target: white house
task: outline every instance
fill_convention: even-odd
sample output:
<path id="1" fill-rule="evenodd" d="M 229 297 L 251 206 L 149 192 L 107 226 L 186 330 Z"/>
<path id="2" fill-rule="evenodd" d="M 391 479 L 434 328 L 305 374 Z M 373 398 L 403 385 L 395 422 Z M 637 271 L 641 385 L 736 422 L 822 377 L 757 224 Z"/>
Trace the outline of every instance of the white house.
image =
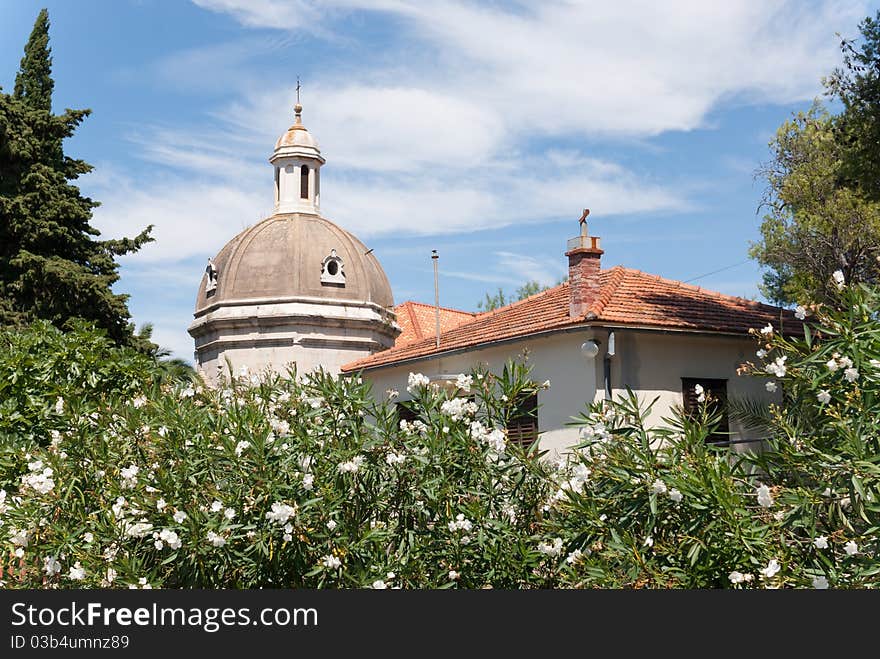
<path id="1" fill-rule="evenodd" d="M 648 402 L 658 396 L 650 421 L 659 423 L 674 404 L 692 406 L 696 383 L 720 397 L 770 398 L 763 380 L 736 374 L 740 364 L 755 357 L 756 343 L 747 330 L 771 324 L 778 329 L 785 320 L 794 328 L 795 321 L 789 311 L 618 266 L 602 271 L 599 239 L 588 235 L 583 223 L 581 235 L 568 242 L 569 282 L 505 307 L 467 319 L 441 333 L 439 349 L 433 332 L 421 339 L 398 340 L 395 347 L 347 364 L 341 370 L 346 373 L 361 372 L 380 393 L 392 388 L 405 393 L 409 372 L 420 372 L 435 381 L 444 381 L 481 363 L 498 373 L 507 359 L 527 352 L 534 382 L 550 381 L 551 387 L 540 391 L 535 401 L 541 448 L 557 452 L 578 442 L 578 429 L 566 425 L 591 402 L 618 395 L 629 387 Z M 731 420 L 729 440 L 746 442 L 753 437 Z"/>

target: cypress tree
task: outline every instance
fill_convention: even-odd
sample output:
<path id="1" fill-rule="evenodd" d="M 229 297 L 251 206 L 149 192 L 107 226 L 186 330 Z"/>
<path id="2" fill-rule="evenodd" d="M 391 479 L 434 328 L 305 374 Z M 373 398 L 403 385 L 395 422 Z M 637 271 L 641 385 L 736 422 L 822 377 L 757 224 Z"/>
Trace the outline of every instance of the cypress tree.
<path id="1" fill-rule="evenodd" d="M 26 47 L 12 95 L 0 92 L 0 325 L 19 325 L 37 318 L 47 319 L 61 328 L 69 318 L 83 318 L 104 329 L 117 343 L 133 345 L 150 350 L 156 347 L 135 335 L 127 305 L 128 295 L 112 293 L 111 287 L 119 279 L 117 257 L 135 251 L 150 240 L 150 225 L 136 237 L 117 240 L 98 240 L 100 232 L 90 225 L 93 210 L 98 203 L 82 195 L 73 181 L 93 168 L 85 161 L 65 156 L 62 141 L 71 136 L 90 111 L 66 109 L 63 114 L 53 115 L 51 109 L 53 83 L 48 35 L 49 20 L 44 9 L 39 15 Z"/>
<path id="2" fill-rule="evenodd" d="M 47 9 L 43 8 L 40 12 L 25 48 L 25 53 L 21 61 L 20 70 L 16 77 L 14 89 L 14 96 L 25 101 L 30 107 L 51 111 L 51 105 L 54 82 L 51 76 L 51 50 L 49 46 L 49 22 Z"/>

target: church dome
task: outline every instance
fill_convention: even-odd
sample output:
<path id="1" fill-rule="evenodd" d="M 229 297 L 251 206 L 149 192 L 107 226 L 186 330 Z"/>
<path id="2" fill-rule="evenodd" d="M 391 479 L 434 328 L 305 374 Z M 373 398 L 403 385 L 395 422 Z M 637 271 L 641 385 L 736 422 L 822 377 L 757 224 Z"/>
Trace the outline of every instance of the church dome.
<path id="1" fill-rule="evenodd" d="M 377 259 L 356 237 L 325 218 L 311 213 L 278 213 L 241 232 L 222 248 L 202 278 L 196 302 L 196 317 L 218 306 L 246 300 L 266 303 L 305 298 L 318 298 L 327 300 L 368 302 L 386 309 L 393 307 L 392 291 L 387 277 Z"/>

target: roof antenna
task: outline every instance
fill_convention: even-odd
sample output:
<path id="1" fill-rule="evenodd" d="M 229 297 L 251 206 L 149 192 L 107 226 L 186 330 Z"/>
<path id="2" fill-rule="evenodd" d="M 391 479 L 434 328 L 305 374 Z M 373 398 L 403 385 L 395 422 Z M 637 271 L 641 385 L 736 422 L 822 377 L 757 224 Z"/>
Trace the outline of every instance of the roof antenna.
<path id="1" fill-rule="evenodd" d="M 431 251 L 433 252 L 431 257 L 433 262 L 435 295 L 435 321 L 436 347 L 438 350 L 440 346 L 440 316 L 439 293 L 438 261 L 439 257 L 436 249 Z"/>

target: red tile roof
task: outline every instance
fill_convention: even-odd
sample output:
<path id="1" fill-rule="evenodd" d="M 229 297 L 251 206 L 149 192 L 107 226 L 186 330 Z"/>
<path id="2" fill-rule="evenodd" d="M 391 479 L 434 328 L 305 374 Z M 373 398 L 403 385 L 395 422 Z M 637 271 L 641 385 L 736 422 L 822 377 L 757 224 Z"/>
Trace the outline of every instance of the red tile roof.
<path id="1" fill-rule="evenodd" d="M 618 266 L 600 272 L 601 289 L 598 296 L 584 316 L 576 318 L 569 317 L 569 283 L 565 283 L 502 308 L 475 316 L 472 320 L 441 334 L 441 346 L 437 350 L 433 336 L 388 349 L 344 366 L 342 371 L 353 371 L 490 343 L 583 324 L 617 324 L 651 328 L 739 334 L 747 334 L 750 328 L 760 328 L 770 323 L 778 329 L 781 318 L 794 322 L 793 313 L 780 308 L 708 290 L 695 286 L 630 269 Z"/>
<path id="2" fill-rule="evenodd" d="M 401 334 L 397 337 L 394 348 L 420 340 L 428 337 L 435 338 L 436 327 L 435 306 L 412 301 L 408 301 L 394 308 L 397 317 L 397 321 L 402 330 Z M 450 330 L 464 323 L 472 320 L 476 317 L 476 313 L 440 307 L 440 316 L 441 338 Z"/>

